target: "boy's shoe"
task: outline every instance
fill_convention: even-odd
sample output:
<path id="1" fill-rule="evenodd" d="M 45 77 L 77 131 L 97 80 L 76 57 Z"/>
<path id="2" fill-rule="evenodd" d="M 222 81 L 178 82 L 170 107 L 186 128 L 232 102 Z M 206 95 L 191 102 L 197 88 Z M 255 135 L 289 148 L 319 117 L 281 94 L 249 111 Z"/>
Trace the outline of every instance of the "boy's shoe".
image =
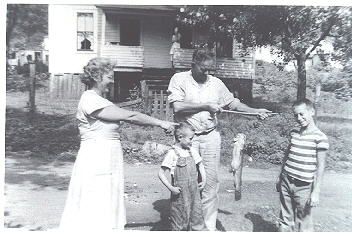
<path id="1" fill-rule="evenodd" d="M 239 190 L 235 190 L 235 200 L 238 201 L 241 199 L 241 191 Z"/>

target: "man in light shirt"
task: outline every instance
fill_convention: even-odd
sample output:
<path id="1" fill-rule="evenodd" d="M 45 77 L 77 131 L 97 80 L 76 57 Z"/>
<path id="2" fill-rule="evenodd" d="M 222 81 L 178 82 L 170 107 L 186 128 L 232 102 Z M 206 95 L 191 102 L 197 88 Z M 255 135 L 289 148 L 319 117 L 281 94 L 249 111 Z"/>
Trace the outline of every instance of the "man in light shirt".
<path id="1" fill-rule="evenodd" d="M 219 189 L 218 170 L 220 162 L 220 156 L 221 140 L 220 133 L 216 130 L 218 123 L 216 114 L 221 112 L 223 108 L 246 112 L 257 113 L 261 119 L 265 119 L 271 111 L 263 109 L 252 108 L 240 102 L 228 89 L 221 80 L 208 74 L 213 70 L 215 61 L 215 54 L 206 48 L 202 48 L 195 51 L 193 55 L 192 64 L 192 69 L 189 71 L 177 73 L 171 78 L 168 89 L 169 93 L 168 100 L 173 105 L 175 121 L 180 122 L 188 122 L 195 130 L 195 135 L 192 146 L 198 150 L 204 162 L 207 178 L 207 182 L 202 193 L 202 200 L 205 223 L 209 230 L 216 230 L 216 222 L 218 210 L 218 193 Z"/>

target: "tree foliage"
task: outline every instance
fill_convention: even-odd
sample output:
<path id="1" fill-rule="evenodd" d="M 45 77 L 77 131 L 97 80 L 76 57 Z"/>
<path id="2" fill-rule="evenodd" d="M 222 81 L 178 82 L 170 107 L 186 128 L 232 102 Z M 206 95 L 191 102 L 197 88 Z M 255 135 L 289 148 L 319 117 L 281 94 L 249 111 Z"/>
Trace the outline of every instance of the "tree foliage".
<path id="1" fill-rule="evenodd" d="M 329 35 L 334 38 L 333 42 L 335 50 L 333 56 L 334 59 L 338 60 L 345 66 L 345 70 L 349 71 L 351 74 L 352 72 L 352 20 L 352 7 L 348 8 L 346 8 L 341 11 L 341 23 L 339 28 L 335 29 L 336 30 Z"/>
<path id="2" fill-rule="evenodd" d="M 350 40 L 352 31 L 346 32 L 346 18 L 351 16 L 345 12 L 351 10 L 351 8 L 341 7 L 323 7 L 301 6 L 217 6 L 188 6 L 180 9 L 177 19 L 180 24 L 185 24 L 193 27 L 206 28 L 210 33 L 209 42 L 211 43 L 225 35 L 233 37 L 245 48 L 255 46 L 274 46 L 273 51 L 278 55 L 282 57 L 285 62 L 296 60 L 298 69 L 298 85 L 297 98 L 303 98 L 306 94 L 306 75 L 305 62 L 307 58 L 321 46 L 322 41 L 330 37 L 334 33 L 341 37 L 341 43 L 336 43 L 335 46 L 341 46 L 346 40 Z"/>
<path id="3" fill-rule="evenodd" d="M 7 4 L 7 15 L 6 38 L 6 44 L 7 48 L 12 47 L 25 48 L 37 46 L 39 44 L 43 41 L 43 36 L 47 35 L 48 27 L 48 6 L 44 4 Z"/>

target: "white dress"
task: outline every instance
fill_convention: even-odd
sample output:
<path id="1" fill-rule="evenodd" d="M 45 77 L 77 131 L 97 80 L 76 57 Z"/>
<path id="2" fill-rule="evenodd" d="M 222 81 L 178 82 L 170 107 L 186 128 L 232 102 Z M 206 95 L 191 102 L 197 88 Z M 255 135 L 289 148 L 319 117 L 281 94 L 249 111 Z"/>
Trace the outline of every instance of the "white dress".
<path id="1" fill-rule="evenodd" d="M 97 110 L 114 104 L 103 98 L 91 89 L 83 93 L 78 106 L 77 119 L 80 121 L 79 128 L 81 139 L 81 145 L 74 165 L 69 187 L 68 195 L 60 224 L 60 229 L 73 229 L 80 230 L 95 229 L 104 230 L 114 229 L 123 230 L 126 221 L 124 201 L 123 155 L 120 141 L 118 131 L 119 124 L 95 119 L 90 115 Z"/>

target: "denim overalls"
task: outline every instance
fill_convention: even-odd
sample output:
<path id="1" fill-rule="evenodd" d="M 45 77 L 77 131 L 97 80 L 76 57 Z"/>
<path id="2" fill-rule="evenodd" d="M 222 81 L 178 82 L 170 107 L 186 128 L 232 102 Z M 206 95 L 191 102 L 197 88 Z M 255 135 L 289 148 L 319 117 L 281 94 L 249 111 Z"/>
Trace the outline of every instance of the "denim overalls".
<path id="1" fill-rule="evenodd" d="M 188 157 L 181 157 L 177 150 L 174 149 L 177 159 L 173 177 L 172 178 L 173 186 L 181 188 L 181 192 L 177 195 L 171 194 L 171 205 L 170 212 L 171 230 L 205 230 L 205 226 L 203 216 L 201 199 L 200 198 L 200 192 L 198 186 L 198 174 L 197 170 L 196 165 L 190 151 Z"/>

